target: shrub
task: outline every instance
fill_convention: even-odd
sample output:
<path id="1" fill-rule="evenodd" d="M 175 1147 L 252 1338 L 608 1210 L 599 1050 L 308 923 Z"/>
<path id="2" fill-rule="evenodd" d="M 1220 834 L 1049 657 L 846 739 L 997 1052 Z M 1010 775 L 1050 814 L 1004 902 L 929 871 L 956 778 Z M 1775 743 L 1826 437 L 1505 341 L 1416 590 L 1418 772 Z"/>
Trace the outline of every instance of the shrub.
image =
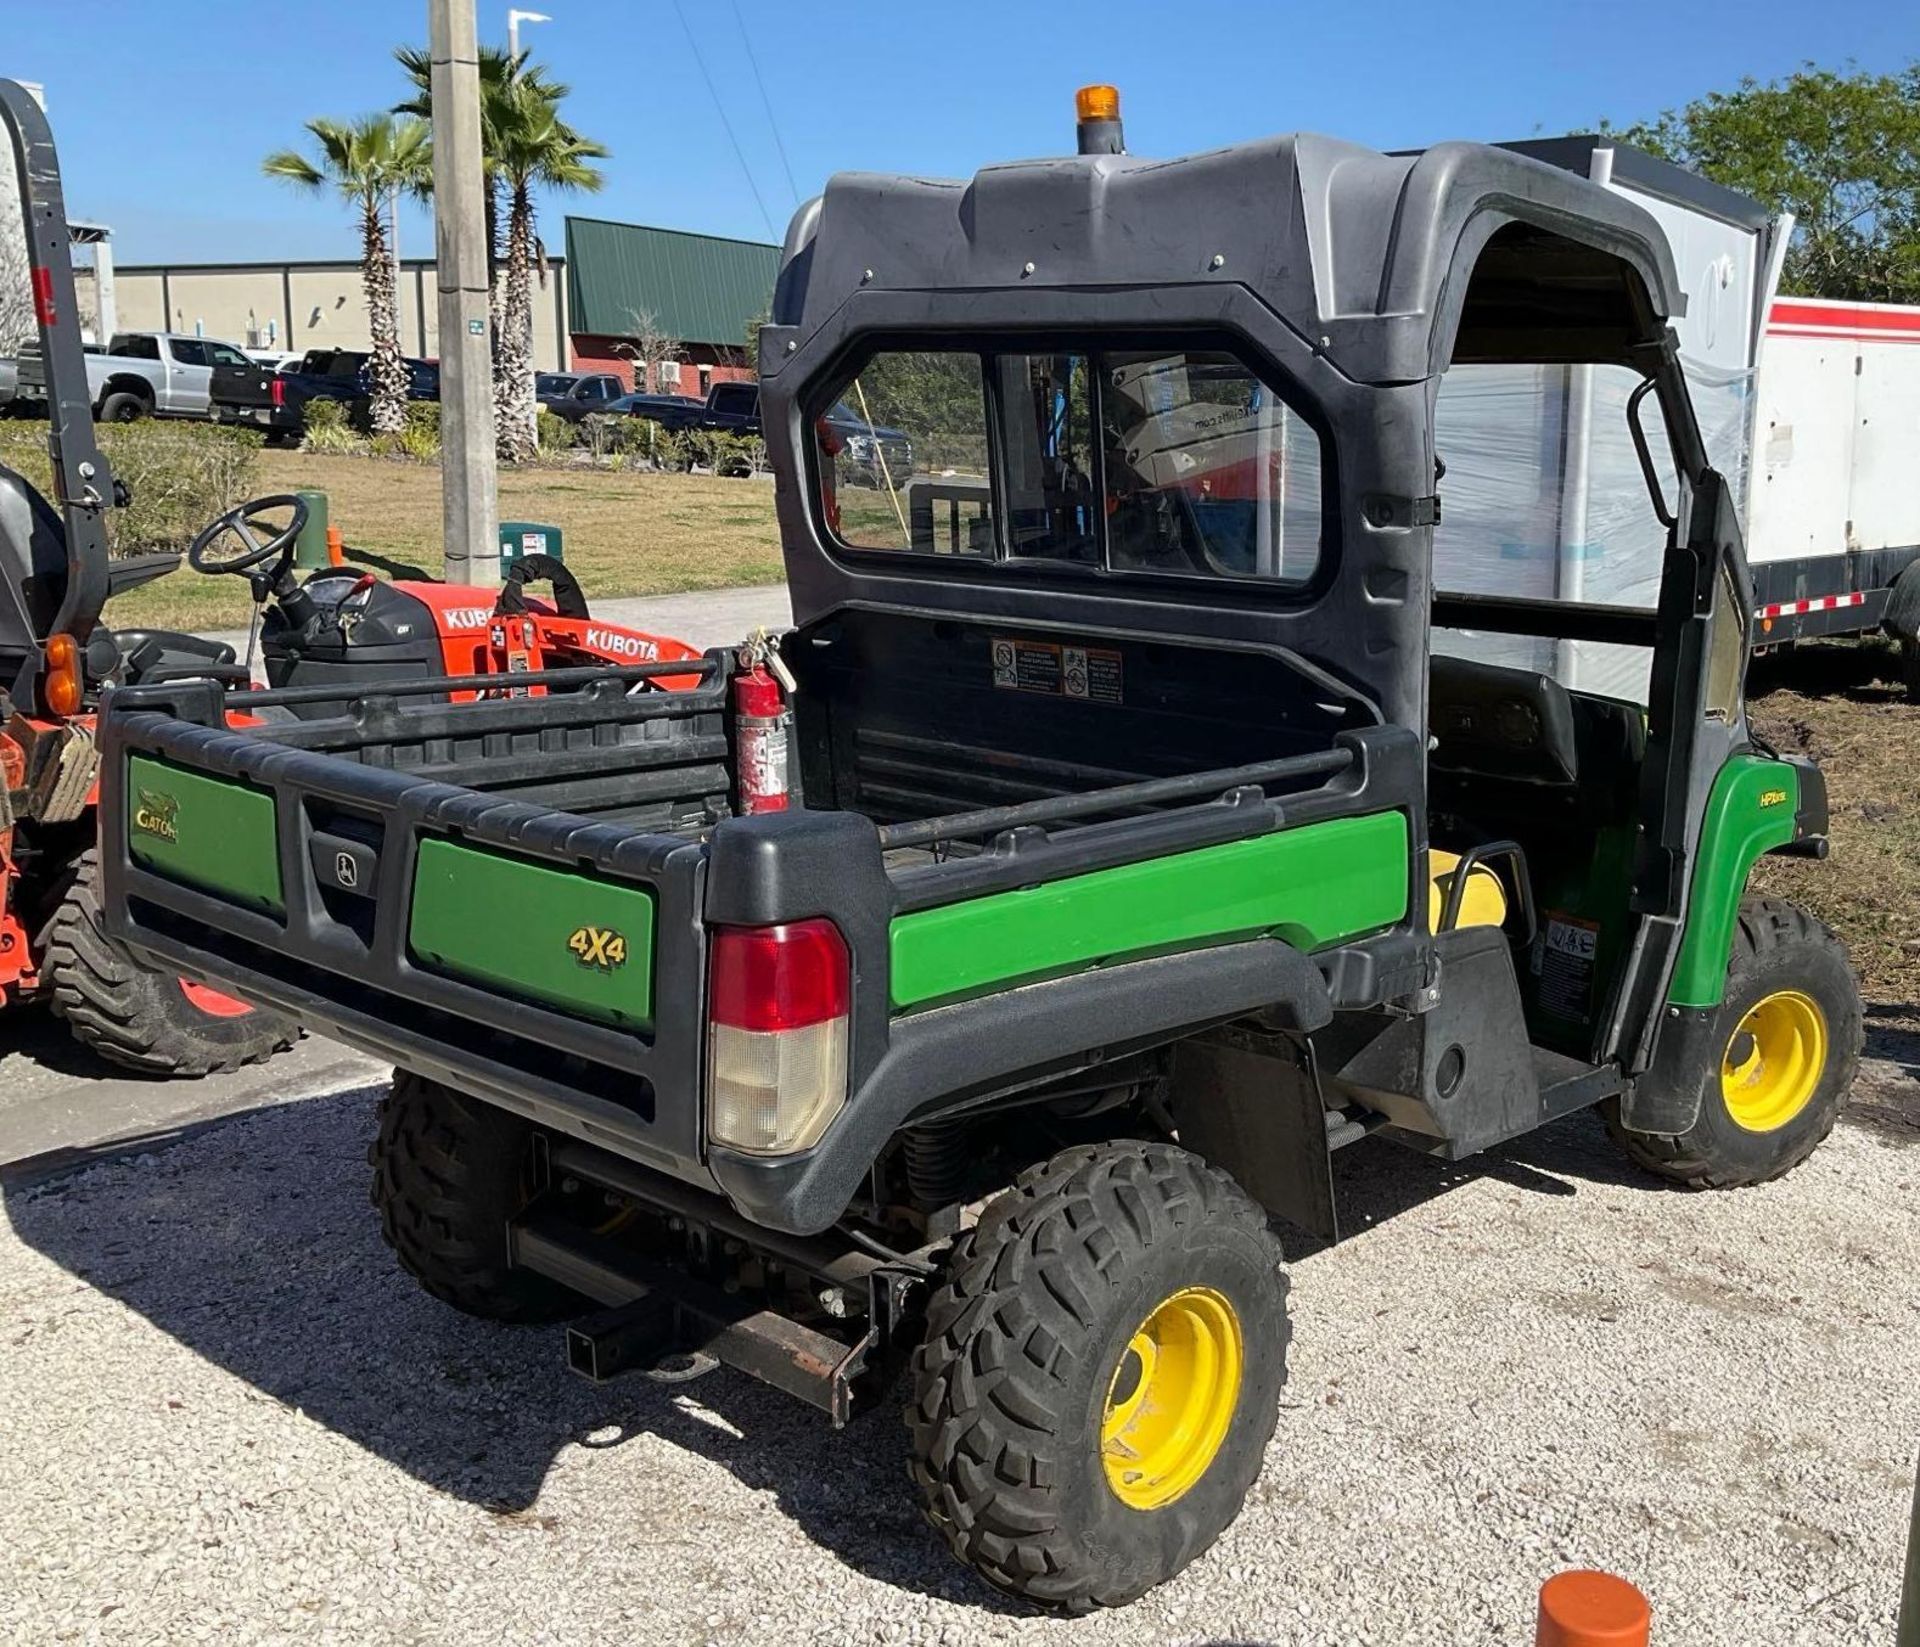
<path id="1" fill-rule="evenodd" d="M 690 430 L 679 436 L 688 466 L 702 465 L 718 476 L 742 476 L 751 474 L 764 465 L 764 444 L 756 438 L 724 431 Z"/>
<path id="2" fill-rule="evenodd" d="M 338 401 L 319 399 L 308 402 L 304 410 L 304 430 L 301 448 L 310 452 L 335 454 L 362 450 L 362 442 L 351 427 L 347 405 Z"/>
<path id="3" fill-rule="evenodd" d="M 686 461 L 686 449 L 682 437 L 667 431 L 656 421 L 649 419 L 628 419 L 631 429 L 631 450 L 656 468 L 665 469 L 683 466 Z"/>
<path id="4" fill-rule="evenodd" d="M 536 435 L 539 453 L 542 458 L 550 459 L 562 456 L 575 445 L 575 426 L 543 406 L 538 410 L 536 421 Z"/>
<path id="5" fill-rule="evenodd" d="M 397 438 L 402 454 L 416 461 L 428 462 L 437 460 L 442 450 L 440 403 L 429 401 L 410 401 L 407 406 L 406 421 Z"/>
<path id="6" fill-rule="evenodd" d="M 639 421 L 622 415 L 594 413 L 584 417 L 578 426 L 578 442 L 597 463 L 631 450 L 631 432 L 629 426 Z"/>
<path id="7" fill-rule="evenodd" d="M 254 473 L 262 438 L 257 432 L 202 423 L 154 420 L 102 427 L 97 435 L 114 474 L 133 494 L 129 507 L 106 511 L 110 547 L 117 555 L 182 548 L 211 520 L 255 494 Z M 49 498 L 53 497 L 45 421 L 0 423 L 0 462 L 20 472 Z"/>

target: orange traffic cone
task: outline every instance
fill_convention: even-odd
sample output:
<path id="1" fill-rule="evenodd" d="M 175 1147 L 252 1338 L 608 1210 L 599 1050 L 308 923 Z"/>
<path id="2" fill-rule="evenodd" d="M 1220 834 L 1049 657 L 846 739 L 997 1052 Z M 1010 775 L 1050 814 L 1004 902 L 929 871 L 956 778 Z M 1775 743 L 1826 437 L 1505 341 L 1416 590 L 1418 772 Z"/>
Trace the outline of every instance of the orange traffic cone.
<path id="1" fill-rule="evenodd" d="M 329 524 L 326 530 L 326 547 L 329 564 L 337 568 L 344 563 L 344 543 L 343 536 L 339 527 Z"/>
<path id="2" fill-rule="evenodd" d="M 1575 1570 L 1556 1575 L 1541 1588 L 1535 1647 L 1648 1647 L 1651 1622 L 1650 1603 L 1635 1586 L 1616 1576 L 1589 1570 Z"/>

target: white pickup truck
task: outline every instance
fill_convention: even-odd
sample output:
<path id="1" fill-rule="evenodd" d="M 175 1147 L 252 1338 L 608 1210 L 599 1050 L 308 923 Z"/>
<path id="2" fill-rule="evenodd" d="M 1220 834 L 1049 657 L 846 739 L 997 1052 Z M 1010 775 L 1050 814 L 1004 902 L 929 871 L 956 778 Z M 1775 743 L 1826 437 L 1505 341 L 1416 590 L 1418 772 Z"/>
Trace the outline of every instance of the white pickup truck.
<path id="1" fill-rule="evenodd" d="M 149 415 L 205 419 L 211 415 L 209 389 L 213 367 L 249 364 L 246 356 L 232 344 L 196 336 L 166 332 L 127 332 L 115 334 L 104 353 L 88 353 L 86 367 L 96 420 L 104 422 L 129 422 Z M 17 399 L 27 404 L 44 400 L 44 374 L 37 352 L 29 348 L 19 357 Z"/>

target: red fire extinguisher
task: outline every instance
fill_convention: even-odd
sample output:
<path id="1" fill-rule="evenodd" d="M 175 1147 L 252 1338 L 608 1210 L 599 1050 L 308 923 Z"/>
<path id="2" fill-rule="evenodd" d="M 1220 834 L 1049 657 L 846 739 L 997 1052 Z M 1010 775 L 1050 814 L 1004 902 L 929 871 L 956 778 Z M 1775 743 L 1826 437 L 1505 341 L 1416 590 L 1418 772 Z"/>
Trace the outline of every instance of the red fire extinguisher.
<path id="1" fill-rule="evenodd" d="M 789 747 L 792 716 L 786 700 L 795 683 L 778 654 L 777 642 L 759 630 L 740 651 L 740 669 L 733 681 L 739 800 L 743 815 L 784 810 L 789 806 Z"/>

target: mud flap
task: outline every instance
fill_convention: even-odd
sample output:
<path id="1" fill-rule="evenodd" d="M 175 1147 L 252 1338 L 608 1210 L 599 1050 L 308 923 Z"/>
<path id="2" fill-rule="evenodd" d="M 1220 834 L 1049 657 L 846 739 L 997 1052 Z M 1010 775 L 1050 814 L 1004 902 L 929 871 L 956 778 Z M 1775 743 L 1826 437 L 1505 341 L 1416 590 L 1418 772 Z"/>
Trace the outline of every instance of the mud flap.
<path id="1" fill-rule="evenodd" d="M 1621 1097 L 1620 1121 L 1629 1132 L 1675 1137 L 1690 1130 L 1698 1119 L 1705 1075 L 1719 1066 L 1714 1032 L 1719 1008 L 1668 1008 L 1660 1024 L 1652 1062 Z"/>
<path id="2" fill-rule="evenodd" d="M 1292 1036 L 1228 1027 L 1178 1042 L 1173 1056 L 1172 1106 L 1181 1145 L 1231 1176 L 1267 1210 L 1332 1244 L 1340 1239 L 1325 1108 L 1310 1042 Z"/>

